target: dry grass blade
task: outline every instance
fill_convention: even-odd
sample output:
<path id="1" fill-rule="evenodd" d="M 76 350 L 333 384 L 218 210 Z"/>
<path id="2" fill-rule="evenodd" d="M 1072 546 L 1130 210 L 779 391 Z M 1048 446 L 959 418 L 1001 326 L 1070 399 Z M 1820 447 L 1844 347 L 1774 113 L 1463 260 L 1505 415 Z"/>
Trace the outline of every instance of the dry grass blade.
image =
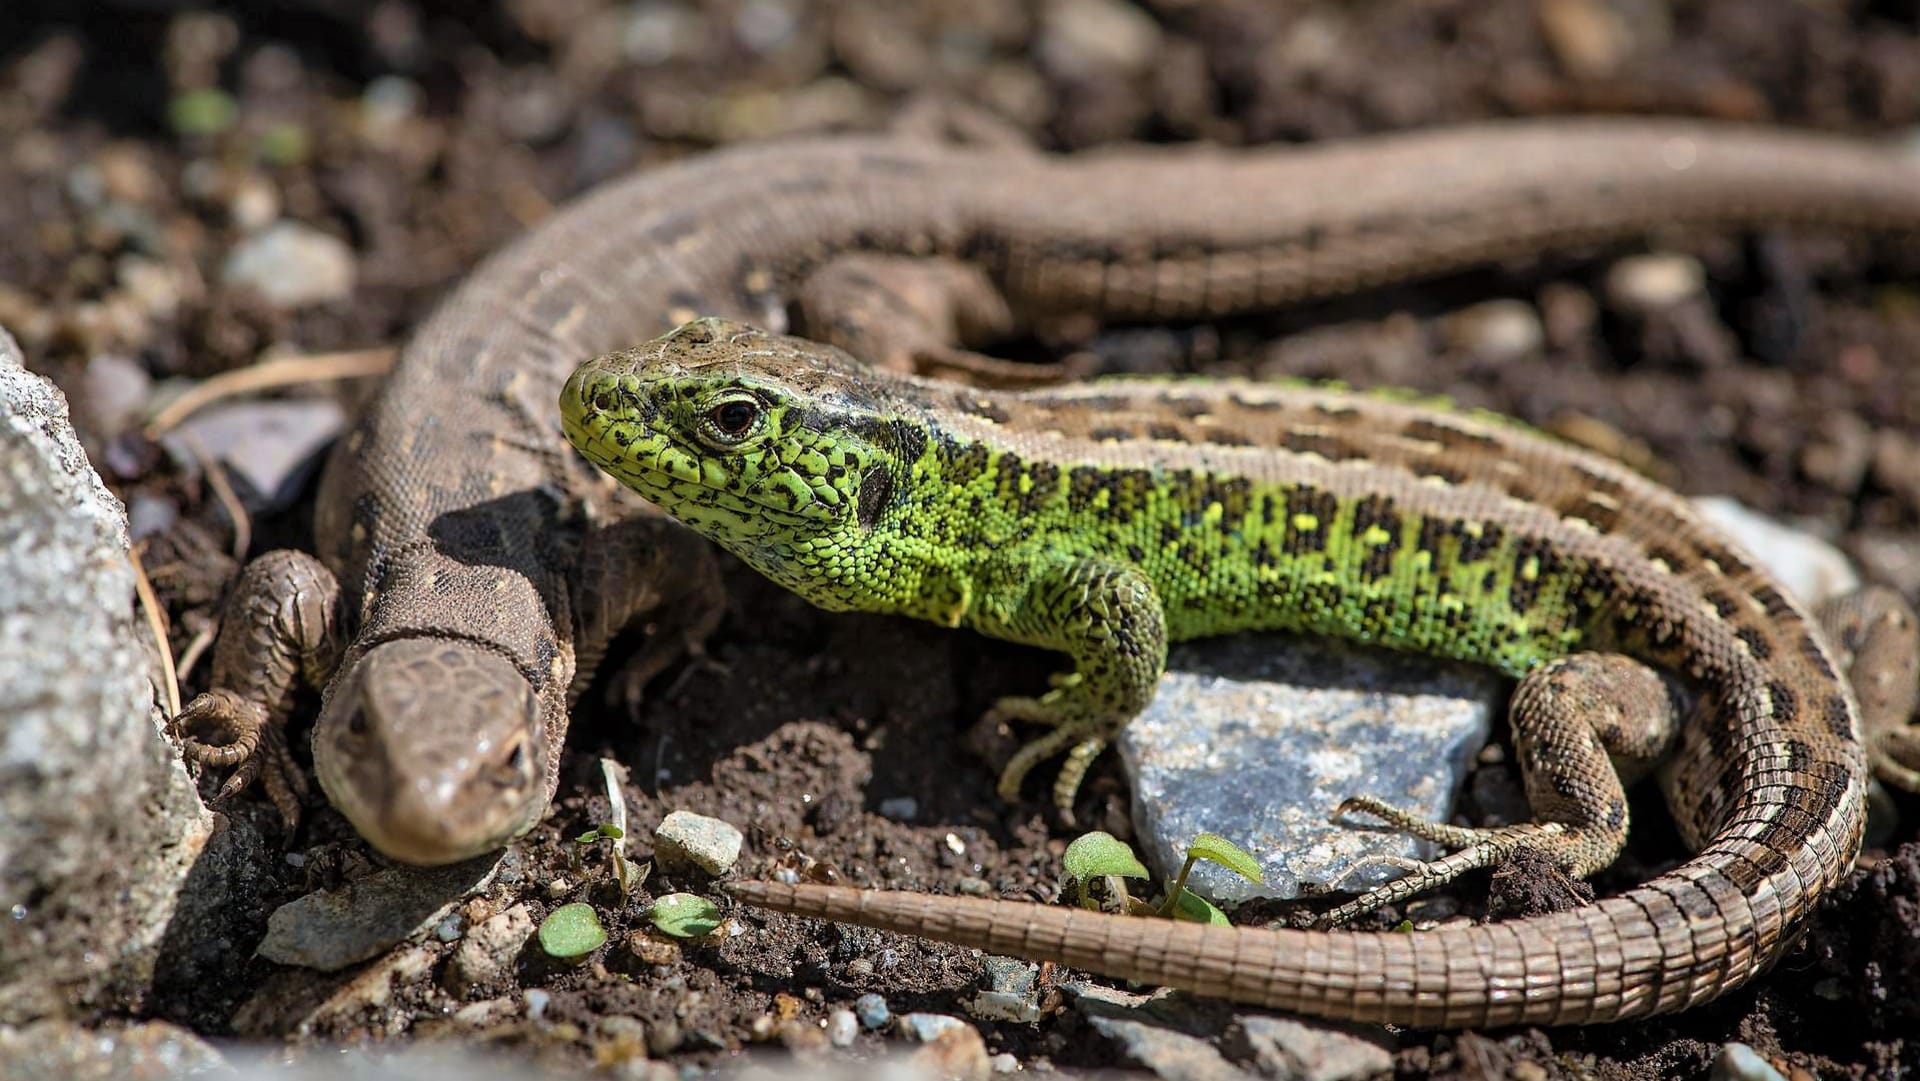
<path id="1" fill-rule="evenodd" d="M 211 623 L 200 629 L 181 652 L 176 665 L 176 679 L 183 682 L 189 678 L 191 672 L 215 640 L 216 634 L 216 625 Z"/>
<path id="2" fill-rule="evenodd" d="M 209 378 L 180 395 L 154 416 L 144 430 L 148 439 L 158 439 L 194 413 L 215 402 L 240 395 L 278 387 L 382 375 L 392 369 L 398 351 L 389 347 L 283 358 L 258 363 Z"/>
<path id="3" fill-rule="evenodd" d="M 155 596 L 139 555 L 139 546 L 135 545 L 127 551 L 134 572 L 136 592 L 161 663 L 169 719 L 179 715 L 181 707 L 179 685 L 175 663 L 166 628 L 164 615 Z"/>
<path id="4" fill-rule="evenodd" d="M 251 521 L 250 516 L 233 488 L 225 466 L 216 456 L 209 453 L 200 440 L 184 432 L 182 438 L 189 451 L 200 464 L 216 498 L 228 515 L 234 527 L 232 554 L 237 563 L 244 564 L 251 544 Z"/>

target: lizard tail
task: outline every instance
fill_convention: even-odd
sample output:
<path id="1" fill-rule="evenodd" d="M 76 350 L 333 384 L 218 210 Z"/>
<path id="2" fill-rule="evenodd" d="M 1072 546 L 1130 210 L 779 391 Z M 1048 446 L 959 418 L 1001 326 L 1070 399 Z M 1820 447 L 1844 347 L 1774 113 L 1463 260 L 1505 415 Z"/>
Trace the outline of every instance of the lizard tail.
<path id="1" fill-rule="evenodd" d="M 1687 865 L 1631 891 L 1578 909 L 1514 921 L 1411 933 L 1266 930 L 1121 916 L 1024 902 L 767 882 L 734 882 L 723 887 L 737 900 L 762 908 L 904 933 L 1035 961 L 1051 961 L 1113 977 L 1182 988 L 1203 995 L 1328 1018 L 1434 1028 L 1603 1022 L 1681 1009 L 1721 994 L 1765 969 L 1785 946 L 1778 906 L 1769 914 L 1720 878 L 1704 874 L 1700 857 Z"/>

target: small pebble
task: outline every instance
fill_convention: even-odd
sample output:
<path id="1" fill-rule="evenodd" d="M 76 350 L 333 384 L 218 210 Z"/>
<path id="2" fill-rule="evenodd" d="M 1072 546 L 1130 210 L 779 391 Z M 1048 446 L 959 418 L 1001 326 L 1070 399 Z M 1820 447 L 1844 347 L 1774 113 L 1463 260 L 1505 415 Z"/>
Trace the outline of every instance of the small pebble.
<path id="1" fill-rule="evenodd" d="M 1616 311 L 1644 315 L 1663 310 L 1701 294 L 1705 287 L 1705 272 L 1699 260 L 1689 255 L 1673 253 L 1652 253 L 1621 258 L 1608 269 L 1604 290 L 1607 300 Z"/>
<path id="2" fill-rule="evenodd" d="M 908 1066 L 928 1076 L 983 1081 L 992 1073 L 984 1041 L 979 1031 L 970 1025 L 960 1023 L 942 1030 L 907 1058 Z"/>
<path id="3" fill-rule="evenodd" d="M 830 1011 L 827 1020 L 827 1033 L 829 1041 L 834 1047 L 845 1048 L 851 1046 L 859 1032 L 859 1022 L 852 1011 L 843 1008 Z"/>
<path id="4" fill-rule="evenodd" d="M 1455 347 L 1489 361 L 1508 361 L 1534 354 L 1541 349 L 1545 340 L 1545 332 L 1537 310 L 1524 301 L 1508 299 L 1488 301 L 1470 306 L 1452 314 L 1444 321 L 1444 331 L 1450 343 Z"/>
<path id="5" fill-rule="evenodd" d="M 911 1039 L 923 1043 L 930 1042 L 946 1031 L 967 1027 L 967 1023 L 959 1017 L 930 1013 L 917 1012 L 899 1016 L 899 1029 Z"/>
<path id="6" fill-rule="evenodd" d="M 354 289 L 357 268 L 352 249 L 339 238 L 304 224 L 282 221 L 240 242 L 229 254 L 222 268 L 222 280 L 230 286 L 252 288 L 277 307 L 292 309 L 343 299 Z"/>
<path id="7" fill-rule="evenodd" d="M 890 1007 L 886 999 L 881 995 L 874 993 L 866 993 L 856 999 L 853 1008 L 854 1014 L 861 1025 L 868 1030 L 878 1030 L 886 1026 L 891 1019 Z"/>
<path id="8" fill-rule="evenodd" d="M 117 354 L 99 354 L 90 359 L 83 370 L 79 386 L 90 421 L 105 439 L 113 438 L 137 424 L 152 394 L 152 380 L 145 368 L 131 358 Z"/>
<path id="9" fill-rule="evenodd" d="M 918 803 L 916 798 L 909 796 L 885 799 L 880 802 L 878 809 L 882 816 L 896 821 L 911 822 L 918 816 Z"/>
<path id="10" fill-rule="evenodd" d="M 1750 1046 L 1743 1043 L 1731 1042 L 1723 1045 L 1710 1070 L 1710 1078 L 1714 1081 L 1786 1081 L 1782 1074 Z"/>
<path id="11" fill-rule="evenodd" d="M 722 875 L 732 868 L 739 856 L 744 838 L 737 828 L 722 820 L 685 811 L 675 811 L 666 816 L 655 832 L 655 859 L 664 871 L 691 865 L 713 876 Z"/>
<path id="12" fill-rule="evenodd" d="M 1145 70 L 1161 52 L 1163 36 L 1159 26 L 1149 15 L 1119 0 L 1055 0 L 1042 6 L 1039 32 L 1034 48 L 1045 69 L 1067 78 L 1086 78 L 1101 75 L 1128 75 Z"/>
<path id="13" fill-rule="evenodd" d="M 242 231 L 251 232 L 266 228 L 278 218 L 280 211 L 280 200 L 274 185 L 266 177 L 256 174 L 249 174 L 236 181 L 227 197 L 227 213 L 232 223 Z"/>
<path id="14" fill-rule="evenodd" d="M 528 989 L 524 993 L 528 1020 L 537 1022 L 541 1020 L 551 1001 L 551 996 L 548 992 L 538 989 Z"/>
<path id="15" fill-rule="evenodd" d="M 453 942 L 460 938 L 463 930 L 461 916 L 457 913 L 450 913 L 436 925 L 434 932 L 436 938 L 443 942 Z"/>
<path id="16" fill-rule="evenodd" d="M 1021 1068 L 1018 1058 L 1013 1053 L 1003 1052 L 990 1057 L 989 1062 L 992 1071 L 997 1074 L 1006 1074 L 1019 1072 Z"/>
<path id="17" fill-rule="evenodd" d="M 847 964 L 847 975 L 852 978 L 863 978 L 871 976 L 874 971 L 874 965 L 870 959 L 860 956 Z"/>

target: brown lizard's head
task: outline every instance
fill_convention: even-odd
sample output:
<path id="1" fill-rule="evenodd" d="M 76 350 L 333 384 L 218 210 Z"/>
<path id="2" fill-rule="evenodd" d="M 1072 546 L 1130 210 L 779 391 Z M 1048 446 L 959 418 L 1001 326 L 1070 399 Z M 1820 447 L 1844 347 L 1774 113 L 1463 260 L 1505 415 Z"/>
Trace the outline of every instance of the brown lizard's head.
<path id="1" fill-rule="evenodd" d="M 503 846 L 537 822 L 548 800 L 549 770 L 543 719 L 528 679 L 504 657 L 471 643 L 451 639 L 407 638 L 382 643 L 358 658 L 331 689 L 313 734 L 314 769 L 332 804 L 343 812 L 362 836 L 389 857 L 415 865 L 447 865 Z"/>
<path id="2" fill-rule="evenodd" d="M 927 432 L 889 391 L 891 384 L 829 347 L 717 319 L 701 319 L 638 348 L 596 358 L 578 368 L 561 395 L 563 429 L 575 447 L 616 479 L 776 580 L 825 608 L 881 608 L 889 561 L 901 559 L 900 547 L 877 538 L 900 507 L 897 497 L 927 448 Z"/>

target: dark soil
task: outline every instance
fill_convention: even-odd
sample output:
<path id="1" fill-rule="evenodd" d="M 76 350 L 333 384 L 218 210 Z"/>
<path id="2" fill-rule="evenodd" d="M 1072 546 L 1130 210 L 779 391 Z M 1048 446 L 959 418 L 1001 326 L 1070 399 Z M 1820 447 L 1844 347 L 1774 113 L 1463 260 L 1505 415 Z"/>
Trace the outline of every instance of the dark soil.
<path id="1" fill-rule="evenodd" d="M 1046 5 L 1044 18 L 1012 0 L 761 0 L 276 2 L 189 13 L 169 3 L 14 3 L 0 14 L 0 320 L 70 396 L 97 463 L 135 508 L 135 533 L 171 616 L 177 651 L 208 625 L 234 572 L 233 525 L 201 472 L 128 436 L 150 392 L 137 375 L 197 377 L 254 362 L 270 346 L 310 353 L 396 344 L 479 257 L 594 182 L 725 142 L 816 129 L 874 128 L 927 91 L 988 109 L 1055 151 L 1126 140 L 1298 141 L 1510 115 L 1635 112 L 1765 121 L 1875 134 L 1920 123 L 1920 25 L 1911 5 L 1757 0 L 1382 0 L 1369 4 L 1087 0 Z M 282 969 L 250 956 L 272 908 L 317 886 L 348 880 L 375 862 L 334 814 L 315 804 L 287 862 L 271 854 L 227 897 L 225 941 L 197 943 L 141 1010 L 211 1035 L 289 1041 L 490 1040 L 580 1064 L 610 1056 L 603 1017 L 641 1018 L 655 1054 L 706 1064 L 769 1036 L 809 1045 L 828 1010 L 875 990 L 894 1008 L 957 1012 L 980 967 L 965 950 L 751 914 L 723 945 L 674 948 L 625 933 L 641 923 L 575 855 L 572 838 L 605 816 L 597 759 L 610 755 L 631 767 L 630 813 L 646 827 L 673 808 L 712 813 L 747 831 L 746 873 L 787 865 L 857 884 L 1051 898 L 1066 837 L 1033 805 L 1002 807 L 969 728 L 996 694 L 1032 689 L 1049 669 L 1045 656 L 913 623 L 822 614 L 739 570 L 712 659 L 666 675 L 633 718 L 590 701 L 576 727 L 558 806 L 468 915 L 589 898 L 607 914 L 613 942 L 582 968 L 523 961 L 511 985 L 475 989 L 473 999 L 551 993 L 544 1026 L 451 1021 L 462 1004 L 431 978 L 400 987 L 384 1005 L 298 1020 L 351 979 Z M 1775 234 L 1657 239 L 1704 262 L 1708 295 L 1655 318 L 1634 317 L 1606 300 L 1611 253 L 1577 252 L 1226 325 L 1066 331 L 1026 352 L 1088 347 L 1107 367 L 1284 373 L 1444 392 L 1618 453 L 1685 491 L 1724 493 L 1837 540 L 1876 579 L 1920 595 L 1920 365 L 1920 256 L 1903 242 Z M 1401 1035 L 1400 1074 L 1472 1076 L 1701 1076 L 1720 1043 L 1743 1039 L 1780 1064 L 1829 1076 L 1893 1076 L 1920 1063 L 1920 858 L 1915 801 L 1903 797 L 1854 878 L 1775 973 L 1746 990 L 1673 1018 L 1583 1030 Z M 220 265 L 265 191 L 282 215 L 346 239 L 358 265 L 350 297 L 289 313 L 221 284 Z M 982 1023 L 989 1049 L 1067 1069 L 1124 1061 L 1069 1009 L 1033 1025 Z M 1515 361 L 1488 356 L 1470 305 L 1506 297 L 1526 302 L 1544 325 L 1544 346 Z M 299 502 L 254 520 L 251 550 L 309 543 L 311 484 Z M 1128 833 L 1119 772 L 1104 763 L 1089 783 L 1082 822 Z M 1616 888 L 1676 858 L 1676 842 L 1650 826 L 1599 888 Z M 252 795 L 227 808 L 230 838 L 280 838 L 274 815 Z M 190 129 L 211 88 L 238 105 L 231 122 Z M 918 801 L 910 823 L 877 813 L 896 796 Z M 381 128 L 366 103 L 414 100 Z M 1470 911 L 1486 904 L 1481 877 L 1459 891 Z M 654 874 L 646 891 L 706 888 Z M 433 938 L 422 949 L 436 966 L 450 947 Z"/>

